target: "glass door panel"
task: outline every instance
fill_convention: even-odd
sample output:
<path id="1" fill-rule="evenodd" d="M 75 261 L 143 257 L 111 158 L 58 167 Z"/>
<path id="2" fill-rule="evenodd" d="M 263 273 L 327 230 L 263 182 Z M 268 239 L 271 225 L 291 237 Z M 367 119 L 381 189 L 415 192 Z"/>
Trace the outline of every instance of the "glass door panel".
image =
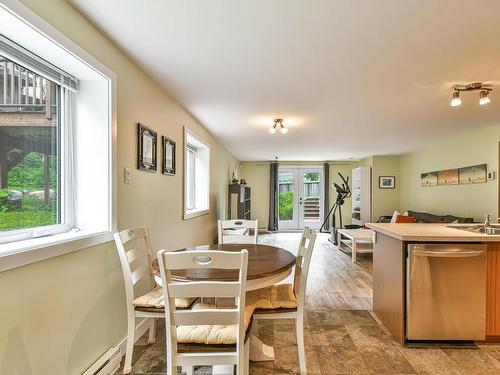
<path id="1" fill-rule="evenodd" d="M 322 198 L 323 194 L 322 169 L 316 168 L 312 169 L 300 169 L 300 188 L 299 207 L 300 211 L 299 224 L 299 229 L 302 229 L 306 226 L 316 229 L 320 227 L 323 215 Z"/>
<path id="2" fill-rule="evenodd" d="M 279 168 L 278 176 L 279 202 L 279 229 L 288 230 L 299 230 L 307 226 L 314 229 L 319 229 L 322 222 L 323 214 L 323 209 L 322 205 L 323 197 L 323 172 L 322 168 L 310 168 L 301 167 L 297 168 Z"/>
<path id="3" fill-rule="evenodd" d="M 280 168 L 278 173 L 279 215 L 279 229 L 297 229 L 299 220 L 298 207 L 298 182 L 297 180 L 298 174 L 296 169 Z"/>

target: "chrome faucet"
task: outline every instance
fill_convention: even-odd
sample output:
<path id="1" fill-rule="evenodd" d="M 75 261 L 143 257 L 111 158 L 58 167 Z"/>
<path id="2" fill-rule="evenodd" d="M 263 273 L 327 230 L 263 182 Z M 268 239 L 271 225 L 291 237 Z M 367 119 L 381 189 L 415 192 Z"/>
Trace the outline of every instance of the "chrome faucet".
<path id="1" fill-rule="evenodd" d="M 485 217 L 484 227 L 492 227 L 492 224 L 499 221 L 500 219 L 500 217 L 497 218 L 492 220 L 490 214 L 486 214 Z"/>
<path id="2" fill-rule="evenodd" d="M 491 225 L 491 216 L 490 214 L 486 214 L 485 216 L 485 220 L 484 225 L 486 227 L 490 227 Z"/>

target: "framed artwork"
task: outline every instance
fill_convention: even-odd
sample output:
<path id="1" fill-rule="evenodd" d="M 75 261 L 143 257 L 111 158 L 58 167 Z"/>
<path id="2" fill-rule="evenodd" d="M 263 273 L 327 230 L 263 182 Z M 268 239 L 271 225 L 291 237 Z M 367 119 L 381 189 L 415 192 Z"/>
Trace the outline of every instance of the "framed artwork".
<path id="1" fill-rule="evenodd" d="M 470 184 L 485 183 L 487 180 L 487 164 L 482 164 L 480 165 L 472 166 L 468 167 L 460 168 L 458 172 L 459 178 L 459 184 Z"/>
<path id="2" fill-rule="evenodd" d="M 138 132 L 138 164 L 137 169 L 152 172 L 156 172 L 157 168 L 157 133 L 153 130 L 139 123 L 137 124 Z"/>
<path id="3" fill-rule="evenodd" d="M 379 176 L 379 188 L 382 189 L 394 189 L 395 187 L 395 176 Z"/>
<path id="4" fill-rule="evenodd" d="M 162 136 L 162 146 L 163 152 L 162 169 L 162 173 L 166 175 L 175 175 L 176 169 L 176 161 L 175 157 L 176 149 L 176 142 L 164 136 Z"/>
<path id="5" fill-rule="evenodd" d="M 421 174 L 421 187 L 424 187 L 437 186 L 438 182 L 438 173 L 436 172 L 427 172 Z"/>
<path id="6" fill-rule="evenodd" d="M 450 185 L 457 185 L 459 181 L 459 170 L 457 169 L 451 169 L 447 170 L 437 171 L 437 183 L 439 186 Z"/>

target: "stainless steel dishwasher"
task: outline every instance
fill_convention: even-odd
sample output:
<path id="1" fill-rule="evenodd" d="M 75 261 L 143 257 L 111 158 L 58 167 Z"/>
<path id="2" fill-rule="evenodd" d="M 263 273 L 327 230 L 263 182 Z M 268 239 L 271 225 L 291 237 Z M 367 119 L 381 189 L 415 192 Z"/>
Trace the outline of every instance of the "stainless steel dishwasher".
<path id="1" fill-rule="evenodd" d="M 434 340 L 438 341 L 455 340 L 485 340 L 486 282 L 486 244 L 412 244 L 408 247 L 407 260 L 407 285 L 406 336 L 408 340 Z"/>

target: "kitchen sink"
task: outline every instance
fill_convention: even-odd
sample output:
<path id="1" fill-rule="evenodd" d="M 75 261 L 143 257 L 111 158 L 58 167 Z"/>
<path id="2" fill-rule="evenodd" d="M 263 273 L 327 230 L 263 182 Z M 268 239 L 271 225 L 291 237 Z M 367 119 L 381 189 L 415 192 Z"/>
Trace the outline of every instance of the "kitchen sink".
<path id="1" fill-rule="evenodd" d="M 496 226 L 474 225 L 471 225 L 467 226 L 447 226 L 450 228 L 466 231 L 479 234 L 496 235 L 500 235 L 500 226 Z"/>

